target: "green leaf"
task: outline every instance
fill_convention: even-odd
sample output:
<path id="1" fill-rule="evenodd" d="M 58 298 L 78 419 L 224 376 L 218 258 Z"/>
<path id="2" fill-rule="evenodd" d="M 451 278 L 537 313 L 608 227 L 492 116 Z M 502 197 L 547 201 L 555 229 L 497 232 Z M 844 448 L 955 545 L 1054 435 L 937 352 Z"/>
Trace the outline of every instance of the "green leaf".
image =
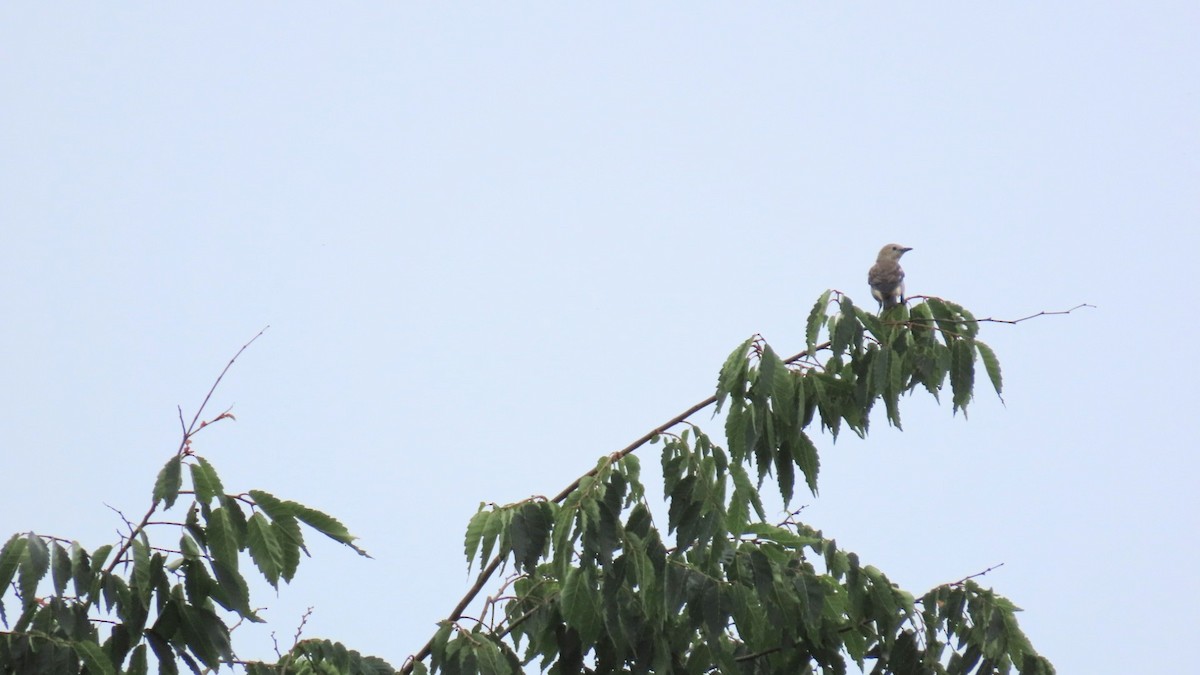
<path id="1" fill-rule="evenodd" d="M 299 564 L 301 549 L 307 554 L 299 524 L 294 518 L 289 516 L 271 521 L 271 527 L 281 551 L 280 566 L 280 577 L 288 582 L 292 580 Z"/>
<path id="2" fill-rule="evenodd" d="M 152 629 L 146 632 L 147 641 L 154 652 L 159 665 L 159 675 L 178 675 L 178 669 L 174 652 L 164 638 L 169 637 L 174 633 L 164 636 Z M 172 616 L 176 616 L 177 612 L 171 611 Z M 172 610 L 174 606 L 168 605 Z"/>
<path id="3" fill-rule="evenodd" d="M 911 308 L 910 313 L 910 323 L 912 327 L 911 331 L 915 339 L 919 342 L 927 344 L 932 340 L 935 341 L 933 330 L 935 324 L 930 306 L 927 302 L 921 302 Z"/>
<path id="4" fill-rule="evenodd" d="M 296 518 L 330 538 L 351 548 L 364 557 L 370 557 L 366 552 L 353 544 L 357 537 L 353 536 L 342 523 L 335 518 L 324 513 L 297 503 L 289 502 Z"/>
<path id="5" fill-rule="evenodd" d="M 803 474 L 808 488 L 815 498 L 818 494 L 817 482 L 820 465 L 817 449 L 807 434 L 800 430 L 795 436 L 794 441 L 791 445 L 792 458 Z"/>
<path id="6" fill-rule="evenodd" d="M 839 313 L 830 320 L 831 350 L 835 357 L 843 355 L 850 346 L 856 342 L 856 335 L 861 336 L 862 327 L 858 320 L 852 300 L 847 296 L 843 295 L 839 302 Z"/>
<path id="7" fill-rule="evenodd" d="M 20 534 L 13 534 L 0 550 L 0 595 L 10 585 L 27 546 L 27 539 Z"/>
<path id="8" fill-rule="evenodd" d="M 535 571 L 538 561 L 545 551 L 551 527 L 554 521 L 550 505 L 543 501 L 530 501 L 521 506 L 514 515 L 510 529 L 511 546 L 514 559 L 519 569 L 531 574 Z"/>
<path id="9" fill-rule="evenodd" d="M 826 592 L 826 587 L 821 581 L 825 578 L 809 573 L 802 573 L 795 576 L 792 581 L 801 601 L 801 618 L 810 638 L 815 640 L 821 636 L 818 631 L 824 611 Z"/>
<path id="10" fill-rule="evenodd" d="M 744 529 L 744 534 L 752 534 L 757 538 L 776 542 L 793 550 L 798 551 L 806 547 L 815 547 L 823 543 L 822 539 L 818 537 L 804 536 L 785 528 L 767 523 L 752 523 Z"/>
<path id="11" fill-rule="evenodd" d="M 874 338 L 881 343 L 886 343 L 887 331 L 879 316 L 861 308 L 855 306 L 855 314 L 861 324 L 871 335 Z"/>
<path id="12" fill-rule="evenodd" d="M 241 547 L 237 537 L 236 529 L 230 518 L 229 513 L 225 507 L 218 507 L 210 512 L 206 522 L 206 531 L 207 547 L 214 560 L 224 564 L 232 570 L 236 570 L 238 566 L 238 553 Z"/>
<path id="13" fill-rule="evenodd" d="M 782 361 L 768 345 L 764 345 L 759 359 L 758 374 L 755 380 L 754 389 L 759 396 L 758 400 L 764 400 L 774 395 L 774 387 L 777 381 L 777 374 L 787 370 Z M 786 371 L 781 374 L 786 375 Z"/>
<path id="14" fill-rule="evenodd" d="M 828 305 L 832 290 L 826 290 L 818 299 L 811 310 L 806 323 L 806 352 L 810 357 L 815 355 L 817 344 L 821 329 L 825 322 Z"/>
<path id="15" fill-rule="evenodd" d="M 475 556 L 477 551 L 481 553 L 481 566 L 485 564 L 480 547 L 486 523 L 490 512 L 484 510 L 485 503 L 481 502 L 477 511 L 471 519 L 468 524 L 464 538 L 464 553 L 467 559 L 469 572 L 474 562 Z"/>
<path id="16" fill-rule="evenodd" d="M 727 396 L 731 394 L 738 399 L 744 396 L 745 384 L 749 365 L 747 354 L 755 338 L 751 337 L 742 343 L 727 357 L 719 373 L 716 395 L 716 411 L 720 411 Z"/>
<path id="17" fill-rule="evenodd" d="M 144 540 L 144 531 L 142 537 L 134 538 L 130 549 L 133 562 L 133 572 L 131 576 L 131 589 L 147 606 L 151 590 L 150 585 L 150 552 L 148 542 Z"/>
<path id="18" fill-rule="evenodd" d="M 289 502 L 281 500 L 269 493 L 259 490 L 250 490 L 248 493 L 253 500 L 256 506 L 264 511 L 271 520 L 276 521 L 294 515 L 294 502 Z"/>
<path id="19" fill-rule="evenodd" d="M 790 503 L 794 493 L 795 475 L 793 459 L 789 451 L 782 449 L 774 453 L 773 459 L 776 481 L 785 506 Z"/>
<path id="20" fill-rule="evenodd" d="M 569 626 L 579 633 L 581 639 L 584 644 L 593 644 L 599 636 L 604 614 L 598 591 L 593 588 L 591 568 L 572 567 L 567 574 L 561 594 L 561 610 L 564 618 Z"/>
<path id="21" fill-rule="evenodd" d="M 222 563 L 214 561 L 212 567 L 216 583 L 210 589 L 211 597 L 226 608 L 254 622 L 262 622 L 249 605 L 249 592 L 247 584 L 244 578 L 236 569 L 230 569 Z"/>
<path id="22" fill-rule="evenodd" d="M 188 601 L 194 605 L 202 605 L 207 601 L 211 594 L 214 582 L 204 563 L 198 559 L 189 559 L 184 562 L 183 568 L 184 574 L 184 588 Z"/>
<path id="23" fill-rule="evenodd" d="M 195 456 L 196 463 L 190 466 L 191 475 L 197 501 L 208 504 L 215 498 L 223 497 L 225 493 L 223 486 L 215 470 L 207 460 L 199 456 Z"/>
<path id="24" fill-rule="evenodd" d="M 51 549 L 51 571 L 54 593 L 55 596 L 62 596 L 65 590 L 67 583 L 71 577 L 71 562 L 70 555 L 61 544 L 55 541 Z"/>
<path id="25" fill-rule="evenodd" d="M 959 339 L 953 342 L 951 346 L 951 357 L 950 378 L 953 397 L 953 411 L 962 410 L 966 417 L 966 407 L 973 395 L 974 368 L 975 353 L 970 341 Z"/>
<path id="26" fill-rule="evenodd" d="M 74 590 L 76 596 L 82 597 L 91 586 L 92 570 L 88 554 L 77 542 L 72 542 L 71 549 L 71 573 Z"/>
<path id="27" fill-rule="evenodd" d="M 125 671 L 125 675 L 147 675 L 148 671 L 147 658 L 147 648 L 145 644 L 140 644 L 133 650 L 129 666 Z"/>
<path id="28" fill-rule="evenodd" d="M 153 491 L 154 502 L 163 501 L 168 509 L 172 507 L 176 500 L 182 483 L 181 470 L 181 457 L 177 454 L 167 461 L 158 474 Z"/>
<path id="29" fill-rule="evenodd" d="M 72 646 L 82 662 L 87 668 L 89 675 L 116 675 L 117 671 L 107 657 L 99 644 L 91 641 L 74 641 Z"/>
<path id="30" fill-rule="evenodd" d="M 44 578 L 49 569 L 49 550 L 45 542 L 38 536 L 31 532 L 25 536 L 26 544 L 25 549 L 18 572 L 18 585 L 23 602 L 26 606 L 35 601 L 38 583 Z"/>
<path id="31" fill-rule="evenodd" d="M 983 363 L 989 378 L 997 394 L 1003 402 L 1002 391 L 1002 378 L 1000 365 L 995 353 L 989 346 L 982 342 L 975 340 L 974 344 Z"/>
<path id="32" fill-rule="evenodd" d="M 206 665 L 214 670 L 218 669 L 222 662 L 232 660 L 232 651 L 227 628 L 213 611 L 203 608 L 183 604 L 179 606 L 181 637 L 188 645 L 193 653 Z"/>
<path id="33" fill-rule="evenodd" d="M 269 521 L 261 512 L 255 512 L 248 521 L 247 540 L 247 546 L 252 560 L 266 579 L 273 587 L 278 588 L 278 583 L 283 555 L 282 550 Z"/>

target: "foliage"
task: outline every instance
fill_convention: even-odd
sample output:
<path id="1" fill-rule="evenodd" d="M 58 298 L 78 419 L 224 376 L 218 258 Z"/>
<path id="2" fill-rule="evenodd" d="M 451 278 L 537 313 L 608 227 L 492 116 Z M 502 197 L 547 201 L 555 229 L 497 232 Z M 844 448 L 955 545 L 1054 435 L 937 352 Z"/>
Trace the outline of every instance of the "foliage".
<path id="1" fill-rule="evenodd" d="M 213 422 L 234 418 L 227 412 L 202 422 L 203 403 L 174 454 L 162 467 L 153 486 L 151 505 L 138 524 L 125 520 L 128 531 L 117 542 L 87 550 L 80 543 L 33 533 L 13 534 L 0 549 L 0 619 L 9 630 L 0 632 L 0 672 L 24 675 L 78 673 L 102 675 L 180 672 L 180 666 L 193 673 L 216 671 L 224 664 L 242 664 L 252 673 L 324 673 L 384 675 L 395 671 L 380 659 L 367 658 L 325 640 L 301 640 L 274 665 L 238 661 L 231 640 L 232 628 L 242 621 L 261 622 L 249 601 L 246 557 L 272 587 L 293 580 L 306 547 L 302 525 L 366 555 L 343 524 L 325 513 L 261 490 L 232 494 L 226 491 L 214 466 L 191 449 L 194 437 Z M 179 542 L 170 549 L 150 540 L 150 527 L 177 532 Z M 183 514 L 178 522 L 155 520 L 172 512 Z M 9 606 L 16 610 L 10 626 Z"/>
<path id="2" fill-rule="evenodd" d="M 661 467 L 667 504 L 665 534 L 651 513 L 634 447 L 608 457 L 556 499 L 535 498 L 504 506 L 482 506 L 467 528 L 464 548 L 469 562 L 491 560 L 481 574 L 486 577 L 502 563 L 512 572 L 469 624 L 454 615 L 405 669 L 424 672 L 426 653 L 432 670 L 450 675 L 519 673 L 529 669 L 555 673 L 844 673 L 852 666 L 869 673 L 1053 673 L 1052 665 L 1036 653 L 1016 623 L 1016 606 L 969 578 L 937 587 L 918 598 L 893 584 L 885 574 L 791 515 L 781 523 L 768 523 L 760 491 L 769 476 L 786 504 L 791 502 L 798 481 L 816 496 L 820 464 L 811 429 L 827 430 L 834 438 L 845 428 L 865 437 L 875 403 L 882 402 L 887 423 L 900 427 L 900 396 L 920 389 L 938 398 L 948 386 L 954 412 L 968 410 L 979 360 L 998 395 L 1002 387 L 1000 366 L 992 350 L 978 339 L 979 322 L 963 307 L 937 297 L 878 316 L 855 306 L 848 296 L 829 290 L 815 303 L 807 323 L 805 352 L 784 360 L 758 335 L 738 346 L 721 367 L 715 396 L 688 413 L 712 403 L 725 410 L 725 448 L 718 445 L 696 425 L 678 418 L 680 429 L 660 428 L 652 440 L 661 445 Z"/>
<path id="3" fill-rule="evenodd" d="M 889 424 L 900 427 L 900 396 L 919 390 L 938 398 L 948 387 L 953 411 L 967 413 L 979 361 L 998 395 L 1003 384 L 996 354 L 977 338 L 979 322 L 961 306 L 935 297 L 877 315 L 858 308 L 843 294 L 827 290 L 807 318 L 804 352 L 784 360 L 758 335 L 738 346 L 721 367 L 715 395 L 607 458 L 556 497 L 481 507 L 468 525 L 464 545 L 468 562 L 482 565 L 477 583 L 422 650 L 405 662 L 400 672 L 499 675 L 522 672 L 723 674 L 844 673 L 851 667 L 875 674 L 1054 673 L 1017 626 L 1015 605 L 968 577 L 915 596 L 792 514 L 779 523 L 768 522 L 761 492 L 769 476 L 785 503 L 791 503 L 798 481 L 816 496 L 820 464 L 813 429 L 836 436 L 845 428 L 865 437 L 878 401 Z M 229 494 L 211 463 L 191 449 L 194 435 L 229 413 L 198 423 L 204 404 L 155 481 L 150 510 L 116 542 L 88 551 L 77 542 L 31 533 L 12 535 L 0 552 L 0 673 L 86 673 L 207 672 L 238 664 L 250 675 L 287 674 L 385 675 L 396 671 L 388 663 L 323 639 L 300 639 L 273 664 L 241 662 L 233 651 L 232 630 L 240 621 L 260 621 L 250 602 L 245 572 L 252 566 L 272 587 L 293 580 L 306 547 L 301 524 L 365 555 L 343 524 L 326 514 L 260 490 Z M 637 448 L 646 442 L 658 443 L 667 505 L 664 532 L 646 498 Z M 712 404 L 724 412 L 724 448 L 686 418 Z M 501 566 L 510 572 L 469 622 L 464 611 Z M 165 524 L 179 534 L 177 547 L 151 544 L 148 526 Z M 154 519 L 171 510 L 184 516 L 173 524 Z M 11 627 L 4 599 L 16 610 Z"/>

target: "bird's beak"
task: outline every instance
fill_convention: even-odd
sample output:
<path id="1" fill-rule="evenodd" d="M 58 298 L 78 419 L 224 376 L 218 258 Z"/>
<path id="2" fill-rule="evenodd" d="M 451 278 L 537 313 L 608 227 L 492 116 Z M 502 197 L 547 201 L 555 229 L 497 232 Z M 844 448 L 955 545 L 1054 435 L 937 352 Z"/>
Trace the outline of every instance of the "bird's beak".
<path id="1" fill-rule="evenodd" d="M 913 250 L 912 247 L 903 247 L 902 246 L 901 251 L 906 253 L 907 252 Z"/>

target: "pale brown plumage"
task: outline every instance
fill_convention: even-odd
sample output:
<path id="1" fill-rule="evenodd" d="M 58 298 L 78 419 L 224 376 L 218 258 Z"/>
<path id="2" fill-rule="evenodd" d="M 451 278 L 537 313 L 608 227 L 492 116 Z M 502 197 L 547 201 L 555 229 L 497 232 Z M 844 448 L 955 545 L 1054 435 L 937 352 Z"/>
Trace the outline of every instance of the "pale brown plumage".
<path id="1" fill-rule="evenodd" d="M 903 303 L 905 290 L 904 281 L 905 274 L 899 263 L 900 256 L 913 249 L 892 243 L 885 246 L 879 252 L 876 263 L 871 267 L 868 273 L 868 281 L 873 296 L 879 303 L 882 310 L 886 310 L 898 304 Z"/>

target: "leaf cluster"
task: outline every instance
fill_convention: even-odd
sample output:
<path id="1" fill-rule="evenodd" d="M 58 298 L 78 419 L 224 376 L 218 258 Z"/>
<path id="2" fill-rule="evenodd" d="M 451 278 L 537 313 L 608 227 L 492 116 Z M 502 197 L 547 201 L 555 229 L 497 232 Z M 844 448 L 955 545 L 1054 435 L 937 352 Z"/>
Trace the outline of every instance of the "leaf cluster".
<path id="1" fill-rule="evenodd" d="M 870 673 L 1053 673 L 1051 664 L 1035 652 L 1017 625 L 1014 604 L 969 581 L 941 586 L 918 598 L 893 584 L 885 574 L 792 516 L 780 523 L 768 523 L 759 489 L 770 475 L 786 503 L 798 478 L 816 495 L 819 464 L 817 447 L 809 434 L 814 422 L 835 437 L 843 426 L 865 436 L 874 404 L 882 400 L 889 424 L 900 426 L 899 396 L 921 389 L 937 398 L 948 380 L 955 413 L 971 401 L 977 354 L 999 394 L 1001 369 L 990 349 L 977 339 L 978 323 L 959 305 L 935 298 L 877 316 L 856 308 L 846 295 L 824 293 L 808 318 L 805 353 L 784 360 L 758 335 L 738 346 L 721 367 L 714 401 L 726 411 L 724 448 L 690 422 L 681 431 L 660 433 L 662 480 L 667 503 L 665 528 L 656 523 L 641 480 L 641 462 L 632 453 L 607 456 L 559 501 L 536 498 L 503 506 L 483 504 L 468 525 L 464 545 L 467 561 L 510 565 L 510 575 L 474 618 L 444 621 L 431 642 L 431 662 L 410 664 L 414 672 L 519 674 L 529 668 L 550 673 L 845 673 L 851 665 Z"/>
<path id="2" fill-rule="evenodd" d="M 117 542 L 88 551 L 80 543 L 32 533 L 13 535 L 0 550 L 0 619 L 8 629 L 0 633 L 0 672 L 34 675 L 87 672 L 92 675 L 143 674 L 156 663 L 158 673 L 178 674 L 180 665 L 197 674 L 237 662 L 231 640 L 232 625 L 240 621 L 262 621 L 251 605 L 243 558 L 246 553 L 261 577 L 274 587 L 293 579 L 306 548 L 301 524 L 365 555 L 343 524 L 327 514 L 257 489 L 236 496 L 227 493 L 214 467 L 204 458 L 192 453 L 187 440 L 162 468 L 155 481 L 151 509 Z M 387 672 L 381 669 L 353 669 L 362 659 L 333 658 L 346 649 L 322 650 L 320 642 L 304 641 L 286 664 L 335 663 L 341 670 L 304 670 L 293 667 L 268 672 Z M 178 533 L 177 548 L 151 544 L 150 530 L 164 527 Z M 172 509 L 185 511 L 182 521 L 154 521 L 151 517 Z M 4 601 L 11 589 L 18 613 L 10 627 Z M 191 490 L 183 491 L 186 472 Z"/>

